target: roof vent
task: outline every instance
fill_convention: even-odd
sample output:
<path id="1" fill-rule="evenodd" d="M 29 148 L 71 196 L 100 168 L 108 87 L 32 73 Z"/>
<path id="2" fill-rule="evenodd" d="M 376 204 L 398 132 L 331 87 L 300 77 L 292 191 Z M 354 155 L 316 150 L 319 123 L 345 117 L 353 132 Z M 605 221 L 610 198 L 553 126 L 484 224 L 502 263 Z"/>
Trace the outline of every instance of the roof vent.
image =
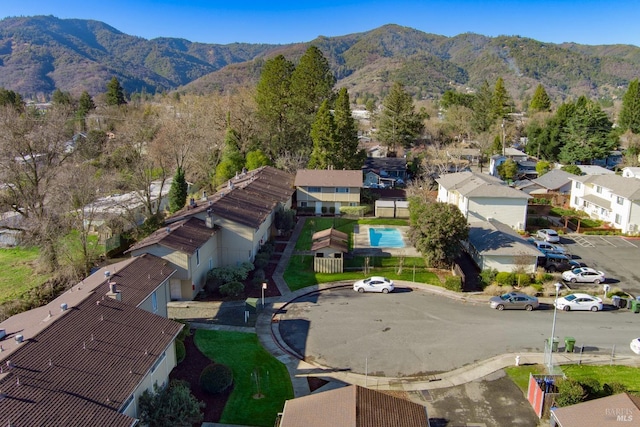
<path id="1" fill-rule="evenodd" d="M 3 339 L 6 335 L 6 330 L 4 329 L 0 329 L 0 339 Z"/>
<path id="2" fill-rule="evenodd" d="M 66 311 L 68 307 L 67 303 L 63 303 L 60 305 L 61 311 Z"/>
<path id="3" fill-rule="evenodd" d="M 171 232 L 171 228 L 169 227 L 170 226 L 166 227 L 166 232 L 169 233 Z"/>
<path id="4" fill-rule="evenodd" d="M 104 272 L 104 274 L 105 278 L 109 278 L 111 274 L 110 271 L 109 272 L 108 270 Z"/>
<path id="5" fill-rule="evenodd" d="M 24 339 L 23 335 L 19 334 L 18 333 L 15 337 L 16 344 L 17 342 L 18 344 L 23 342 L 24 340 Z"/>

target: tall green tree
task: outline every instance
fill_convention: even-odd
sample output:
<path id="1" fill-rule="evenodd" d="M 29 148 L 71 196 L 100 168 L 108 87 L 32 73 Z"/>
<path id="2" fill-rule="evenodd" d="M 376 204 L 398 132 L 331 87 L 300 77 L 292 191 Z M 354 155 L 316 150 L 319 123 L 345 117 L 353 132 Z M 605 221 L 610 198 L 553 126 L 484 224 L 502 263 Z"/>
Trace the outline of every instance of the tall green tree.
<path id="1" fill-rule="evenodd" d="M 264 148 L 266 153 L 273 159 L 286 151 L 295 149 L 295 145 L 292 141 L 293 130 L 289 118 L 289 110 L 291 106 L 291 77 L 295 68 L 293 63 L 289 61 L 281 54 L 274 58 L 266 61 L 262 69 L 256 92 L 257 113 L 262 123 L 266 133 L 265 137 L 266 143 Z"/>
<path id="2" fill-rule="evenodd" d="M 541 83 L 536 88 L 536 89 L 529 105 L 529 110 L 531 113 L 542 112 L 547 112 L 551 111 L 551 101 L 547 93 Z"/>
<path id="3" fill-rule="evenodd" d="M 514 160 L 509 158 L 505 162 L 498 166 L 498 172 L 501 178 L 506 181 L 511 181 L 516 177 L 518 168 L 518 164 Z"/>
<path id="4" fill-rule="evenodd" d="M 493 121 L 497 120 L 506 119 L 508 115 L 513 109 L 513 101 L 507 91 L 502 77 L 499 77 L 496 82 L 491 99 L 491 113 Z"/>
<path id="5" fill-rule="evenodd" d="M 236 173 L 241 171 L 245 164 L 245 160 L 238 147 L 238 138 L 236 132 L 232 129 L 228 127 L 225 137 L 225 144 L 220 162 L 216 168 L 215 177 L 215 186 L 221 185 L 226 181 L 235 176 Z"/>
<path id="6" fill-rule="evenodd" d="M 291 82 L 292 104 L 299 113 L 306 118 L 310 123 L 313 119 L 322 102 L 330 98 L 336 80 L 331 71 L 328 61 L 316 46 L 310 46 L 303 55 L 291 75 Z"/>
<path id="7" fill-rule="evenodd" d="M 106 100 L 107 105 L 112 106 L 117 106 L 126 104 L 126 102 L 123 89 L 120 83 L 116 77 L 113 77 L 107 85 Z"/>
<path id="8" fill-rule="evenodd" d="M 248 171 L 253 170 L 263 166 L 269 165 L 270 164 L 269 160 L 265 154 L 261 150 L 257 149 L 252 151 L 247 152 L 246 157 L 246 161 L 245 166 Z"/>
<path id="9" fill-rule="evenodd" d="M 420 135 L 424 128 L 423 120 L 424 115 L 415 111 L 413 100 L 410 94 L 406 92 L 403 85 L 399 82 L 395 82 L 382 103 L 382 109 L 379 114 L 377 126 L 378 130 L 377 133 L 379 140 L 389 147 L 394 152 L 398 146 L 403 147 L 409 147 Z"/>
<path id="10" fill-rule="evenodd" d="M 346 88 L 341 88 L 338 93 L 334 108 L 335 142 L 333 150 L 334 154 L 334 159 L 333 161 L 335 169 L 359 170 L 363 165 L 366 155 L 364 151 L 358 148 L 359 145 L 357 125 L 351 111 L 349 94 Z"/>
<path id="11" fill-rule="evenodd" d="M 492 105 L 493 93 L 487 81 L 485 80 L 475 95 L 473 103 L 472 129 L 477 133 L 483 133 L 489 131 L 495 122 L 492 112 L 493 110 Z"/>
<path id="12" fill-rule="evenodd" d="M 309 169 L 325 169 L 330 166 L 334 166 L 334 158 L 337 157 L 335 152 L 336 148 L 336 128 L 333 115 L 332 116 L 328 101 L 326 99 L 321 105 L 319 110 L 316 115 L 316 118 L 311 127 L 311 138 L 313 142 L 313 147 L 308 165 Z"/>
<path id="13" fill-rule="evenodd" d="M 168 196 L 169 202 L 169 209 L 171 213 L 176 212 L 185 206 L 188 194 L 188 184 L 185 178 L 185 172 L 182 167 L 178 166 L 171 185 Z"/>
<path id="14" fill-rule="evenodd" d="M 202 423 L 203 417 L 201 410 L 206 405 L 199 401 L 192 395 L 188 384 L 184 381 L 172 380 L 167 387 L 163 388 L 155 384 L 153 392 L 145 390 L 139 398 L 140 417 L 143 424 L 152 427 L 190 427 L 194 424 Z"/>
<path id="15" fill-rule="evenodd" d="M 456 205 L 438 202 L 428 202 L 418 197 L 409 198 L 410 226 L 409 236 L 415 246 L 422 254 L 429 266 L 434 267 L 450 267 L 455 259 L 462 252 L 461 241 L 468 239 L 469 228 L 466 219 Z"/>
<path id="16" fill-rule="evenodd" d="M 95 106 L 94 102 L 92 98 L 87 91 L 83 91 L 78 101 L 78 106 L 76 112 L 76 117 L 80 125 L 82 131 L 86 131 L 86 118 L 90 111 L 94 110 Z"/>
<path id="17" fill-rule="evenodd" d="M 618 124 L 621 132 L 628 130 L 635 134 L 640 134 L 640 84 L 638 79 L 634 79 L 629 84 L 629 86 L 623 98 L 623 102 L 618 121 Z"/>
<path id="18" fill-rule="evenodd" d="M 9 106 L 13 107 L 16 111 L 24 111 L 24 102 L 21 95 L 11 90 L 8 90 L 0 86 L 0 106 Z"/>
<path id="19" fill-rule="evenodd" d="M 612 132 L 612 123 L 598 104 L 582 96 L 575 102 L 575 112 L 567 121 L 562 135 L 565 142 L 560 151 L 559 158 L 563 163 L 590 163 L 595 159 L 604 159 L 617 144 Z"/>
<path id="20" fill-rule="evenodd" d="M 73 98 L 72 98 L 70 93 L 68 92 L 64 92 L 59 89 L 57 89 L 53 92 L 51 100 L 53 104 L 60 105 L 64 105 L 69 106 L 73 104 Z"/>
<path id="21" fill-rule="evenodd" d="M 575 113 L 575 104 L 571 103 L 565 103 L 559 106 L 555 114 L 541 123 L 536 120 L 532 120 L 527 126 L 526 133 L 529 141 L 526 147 L 526 152 L 531 155 L 541 159 L 552 161 L 558 161 L 560 152 L 565 142 L 564 133 L 569 119 L 573 117 Z"/>

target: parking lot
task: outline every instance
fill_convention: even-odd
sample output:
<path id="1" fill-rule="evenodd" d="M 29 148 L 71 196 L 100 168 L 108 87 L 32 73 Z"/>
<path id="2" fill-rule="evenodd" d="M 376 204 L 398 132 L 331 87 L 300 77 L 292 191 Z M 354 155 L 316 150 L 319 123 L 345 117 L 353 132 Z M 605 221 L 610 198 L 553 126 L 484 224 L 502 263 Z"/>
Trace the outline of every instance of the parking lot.
<path id="1" fill-rule="evenodd" d="M 561 244 L 572 256 L 591 267 L 604 272 L 607 278 L 607 283 L 613 287 L 619 287 L 635 296 L 640 295 L 640 239 L 636 239 L 619 236 L 603 236 L 570 234 L 562 237 Z"/>

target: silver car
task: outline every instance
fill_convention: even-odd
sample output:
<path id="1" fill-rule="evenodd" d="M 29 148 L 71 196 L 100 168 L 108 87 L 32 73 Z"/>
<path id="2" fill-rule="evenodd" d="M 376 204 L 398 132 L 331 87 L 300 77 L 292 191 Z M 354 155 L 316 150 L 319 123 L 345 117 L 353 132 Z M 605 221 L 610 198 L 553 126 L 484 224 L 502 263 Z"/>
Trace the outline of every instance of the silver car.
<path id="1" fill-rule="evenodd" d="M 521 293 L 511 292 L 510 293 L 506 293 L 500 296 L 492 297 L 490 300 L 490 307 L 501 311 L 507 309 L 522 309 L 530 311 L 539 307 L 538 298 Z"/>
<path id="2" fill-rule="evenodd" d="M 380 276 L 375 276 L 355 282 L 353 286 L 353 290 L 361 293 L 366 292 L 380 292 L 385 294 L 390 292 L 394 290 L 394 285 L 393 281 L 387 278 Z"/>
<path id="3" fill-rule="evenodd" d="M 555 230 L 551 229 L 541 229 L 537 231 L 536 236 L 541 239 L 547 242 L 552 243 L 556 243 L 560 242 L 560 238 L 558 234 Z"/>

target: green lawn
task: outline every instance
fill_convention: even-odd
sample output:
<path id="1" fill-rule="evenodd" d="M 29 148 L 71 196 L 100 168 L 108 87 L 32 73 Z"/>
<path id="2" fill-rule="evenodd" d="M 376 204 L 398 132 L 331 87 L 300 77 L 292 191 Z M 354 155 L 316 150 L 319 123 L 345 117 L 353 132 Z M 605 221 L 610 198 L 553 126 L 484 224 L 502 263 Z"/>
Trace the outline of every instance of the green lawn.
<path id="1" fill-rule="evenodd" d="M 14 300 L 28 291 L 41 285 L 47 281 L 50 276 L 36 273 L 37 269 L 35 264 L 39 255 L 39 248 L 9 248 L 7 249 L 0 249 L 0 276 L 0 303 Z"/>
<path id="2" fill-rule="evenodd" d="M 359 270 L 333 274 L 317 273 L 313 272 L 313 256 L 294 255 L 291 258 L 283 276 L 289 287 L 293 291 L 322 283 L 345 280 L 357 280 L 365 277 L 364 271 Z M 423 258 L 409 257 L 404 259 L 402 273 L 398 275 L 399 265 L 399 257 L 369 257 L 371 269 L 366 276 L 377 275 L 385 276 L 393 280 L 401 280 L 440 285 L 441 283 L 437 275 L 425 269 Z M 356 257 L 345 261 L 345 267 L 362 267 L 365 262 L 363 257 Z"/>
<path id="3" fill-rule="evenodd" d="M 579 365 L 563 365 L 562 369 L 564 373 L 568 378 L 580 381 L 587 378 L 596 378 L 601 384 L 610 383 L 621 383 L 631 392 L 636 394 L 640 393 L 640 368 L 617 365 L 609 366 Z M 543 374 L 545 371 L 545 367 L 541 365 L 525 365 L 517 367 L 514 366 L 505 368 L 506 373 L 523 392 L 527 391 L 529 375 L 530 372 L 534 374 Z"/>
<path id="4" fill-rule="evenodd" d="M 274 425 L 277 414 L 282 411 L 285 400 L 293 398 L 293 389 L 286 367 L 265 350 L 259 343 L 256 335 L 252 333 L 229 332 L 202 330 L 197 330 L 195 336 L 195 342 L 198 348 L 209 358 L 232 368 L 234 375 L 234 387 L 220 419 L 220 423 L 239 424 L 270 427 Z M 254 398 L 259 394 L 263 395 L 263 398 Z M 259 387 L 256 383 L 256 374 L 258 379 Z"/>

